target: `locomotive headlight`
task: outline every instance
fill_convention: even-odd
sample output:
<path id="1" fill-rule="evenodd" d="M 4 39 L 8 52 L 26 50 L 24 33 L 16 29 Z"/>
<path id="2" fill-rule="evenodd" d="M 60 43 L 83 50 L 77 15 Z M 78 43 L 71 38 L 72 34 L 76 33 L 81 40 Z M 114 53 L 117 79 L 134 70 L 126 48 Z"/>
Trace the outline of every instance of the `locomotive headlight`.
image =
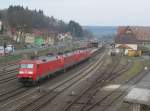
<path id="1" fill-rule="evenodd" d="M 33 74 L 33 72 L 31 71 L 29 71 L 28 74 Z"/>
<path id="2" fill-rule="evenodd" d="M 24 72 L 23 71 L 19 71 L 19 74 L 23 74 Z"/>

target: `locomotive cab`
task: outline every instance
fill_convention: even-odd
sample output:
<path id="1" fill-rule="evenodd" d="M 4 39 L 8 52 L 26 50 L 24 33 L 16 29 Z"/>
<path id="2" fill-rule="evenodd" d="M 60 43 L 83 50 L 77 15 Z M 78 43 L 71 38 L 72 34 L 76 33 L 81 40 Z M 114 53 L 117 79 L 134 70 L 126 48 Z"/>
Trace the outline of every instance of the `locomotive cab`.
<path id="1" fill-rule="evenodd" d="M 19 74 L 30 75 L 32 76 L 33 74 L 33 69 L 34 65 L 32 64 L 20 64 L 20 69 L 19 67 L 20 71 L 19 69 Z"/>
<path id="2" fill-rule="evenodd" d="M 17 75 L 18 78 L 20 82 L 24 83 L 25 82 L 30 82 L 34 81 L 35 73 L 35 71 L 36 65 L 32 63 L 21 62 L 19 66 L 19 71 Z"/>

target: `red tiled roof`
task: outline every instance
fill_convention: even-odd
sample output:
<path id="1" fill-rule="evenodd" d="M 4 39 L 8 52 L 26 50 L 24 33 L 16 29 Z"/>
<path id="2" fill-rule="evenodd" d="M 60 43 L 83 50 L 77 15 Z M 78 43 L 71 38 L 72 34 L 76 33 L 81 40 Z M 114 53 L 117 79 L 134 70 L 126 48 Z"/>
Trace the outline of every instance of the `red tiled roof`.
<path id="1" fill-rule="evenodd" d="M 122 44 L 133 44 L 137 43 L 137 39 L 133 32 L 130 28 L 131 27 L 122 27 L 118 28 L 117 38 L 116 36 L 115 40 L 115 43 Z"/>
<path id="2" fill-rule="evenodd" d="M 116 48 L 128 49 L 134 49 L 130 47 L 127 45 L 123 44 L 121 45 Z"/>
<path id="3" fill-rule="evenodd" d="M 150 41 L 150 27 L 131 27 L 131 28 L 135 34 L 138 41 Z"/>
<path id="4" fill-rule="evenodd" d="M 117 37 L 115 38 L 115 42 L 123 43 L 121 42 L 125 43 L 129 43 L 136 42 L 134 43 L 138 42 L 145 41 L 150 41 L 150 27 L 144 27 L 134 26 L 128 27 L 130 26 L 127 27 L 123 26 L 125 27 L 121 26 L 123 27 L 118 27 L 117 33 Z M 128 29 L 130 32 L 131 30 L 131 34 L 127 34 Z M 132 33 L 132 37 L 131 35 Z"/>

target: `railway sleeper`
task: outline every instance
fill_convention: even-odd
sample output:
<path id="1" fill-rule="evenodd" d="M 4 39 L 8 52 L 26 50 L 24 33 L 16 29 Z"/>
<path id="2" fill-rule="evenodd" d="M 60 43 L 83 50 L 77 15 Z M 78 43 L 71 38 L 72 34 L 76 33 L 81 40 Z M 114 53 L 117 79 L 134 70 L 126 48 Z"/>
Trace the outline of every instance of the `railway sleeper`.
<path id="1" fill-rule="evenodd" d="M 75 104 L 80 105 L 84 105 L 85 104 L 90 105 L 94 104 L 92 102 L 88 102 L 88 103 L 85 101 L 86 102 L 80 101 L 76 102 Z M 67 104 L 72 103 L 72 101 L 68 101 L 65 103 L 69 103 Z"/>

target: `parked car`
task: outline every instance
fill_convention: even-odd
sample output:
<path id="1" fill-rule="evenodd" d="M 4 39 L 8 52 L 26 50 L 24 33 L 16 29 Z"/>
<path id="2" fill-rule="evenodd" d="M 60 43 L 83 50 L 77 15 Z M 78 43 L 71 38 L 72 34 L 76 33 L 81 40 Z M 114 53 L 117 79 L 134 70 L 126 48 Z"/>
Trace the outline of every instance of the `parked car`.
<path id="1" fill-rule="evenodd" d="M 14 46 L 12 45 L 7 45 L 6 49 L 5 49 L 7 53 L 13 53 L 14 51 Z"/>
<path id="2" fill-rule="evenodd" d="M 0 46 L 0 55 L 10 54 L 14 52 L 15 50 L 13 45 L 7 45 L 5 49 L 4 46 Z"/>

